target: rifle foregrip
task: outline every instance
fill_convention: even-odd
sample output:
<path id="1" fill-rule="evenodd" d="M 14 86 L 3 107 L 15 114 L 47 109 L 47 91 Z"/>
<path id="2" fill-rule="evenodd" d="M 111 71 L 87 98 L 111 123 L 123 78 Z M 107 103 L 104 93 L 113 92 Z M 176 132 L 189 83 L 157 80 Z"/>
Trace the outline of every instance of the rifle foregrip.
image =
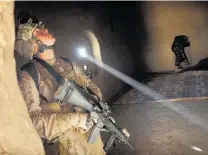
<path id="1" fill-rule="evenodd" d="M 88 139 L 88 143 L 95 143 L 95 142 L 100 135 L 100 128 L 99 128 L 95 125 L 94 125 L 92 130 L 90 134 Z"/>
<path id="2" fill-rule="evenodd" d="M 111 135 L 106 144 L 104 148 L 104 151 L 107 152 L 108 152 L 109 149 L 113 144 L 115 140 L 115 139 L 114 135 Z"/>

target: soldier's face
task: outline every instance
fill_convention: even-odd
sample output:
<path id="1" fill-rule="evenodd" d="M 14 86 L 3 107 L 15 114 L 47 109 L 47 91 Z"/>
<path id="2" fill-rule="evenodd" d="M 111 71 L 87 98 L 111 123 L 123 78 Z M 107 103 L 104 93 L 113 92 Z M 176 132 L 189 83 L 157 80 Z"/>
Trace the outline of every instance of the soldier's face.
<path id="1" fill-rule="evenodd" d="M 56 40 L 55 37 L 54 37 L 49 33 L 47 29 L 42 29 L 36 28 L 33 33 L 34 36 L 39 40 L 43 42 L 43 44 L 47 44 L 45 45 L 50 46 L 54 44 Z"/>

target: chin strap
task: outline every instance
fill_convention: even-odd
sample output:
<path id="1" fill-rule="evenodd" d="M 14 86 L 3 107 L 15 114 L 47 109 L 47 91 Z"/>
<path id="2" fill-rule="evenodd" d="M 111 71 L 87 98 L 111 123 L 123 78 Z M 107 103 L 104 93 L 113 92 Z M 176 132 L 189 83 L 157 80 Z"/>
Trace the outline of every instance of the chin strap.
<path id="1" fill-rule="evenodd" d="M 53 49 L 54 47 L 54 45 L 48 46 L 45 44 L 43 44 L 43 42 L 39 40 L 36 41 L 36 42 L 38 46 L 38 50 L 36 54 L 35 53 L 35 57 L 40 57 L 38 56 L 46 50 L 49 49 Z"/>

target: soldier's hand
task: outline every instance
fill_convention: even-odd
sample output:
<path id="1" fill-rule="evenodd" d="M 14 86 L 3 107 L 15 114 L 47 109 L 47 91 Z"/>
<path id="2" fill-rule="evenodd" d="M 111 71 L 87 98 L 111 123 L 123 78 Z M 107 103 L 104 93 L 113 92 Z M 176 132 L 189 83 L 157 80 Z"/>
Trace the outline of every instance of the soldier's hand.
<path id="1" fill-rule="evenodd" d="M 91 119 L 93 122 L 93 123 L 97 124 L 98 122 L 99 117 L 97 113 L 95 112 L 91 112 L 90 115 Z"/>
<path id="2" fill-rule="evenodd" d="M 93 120 L 92 120 L 90 115 L 86 114 L 81 114 L 80 112 L 79 117 L 80 115 L 80 120 L 78 124 L 78 125 L 75 126 L 76 130 L 80 130 L 80 129 L 86 132 L 90 130 L 94 124 Z"/>
<path id="3" fill-rule="evenodd" d="M 86 123 L 86 126 L 89 131 L 90 127 L 91 129 L 94 124 L 94 122 L 91 116 L 92 115 L 88 115 Z"/>

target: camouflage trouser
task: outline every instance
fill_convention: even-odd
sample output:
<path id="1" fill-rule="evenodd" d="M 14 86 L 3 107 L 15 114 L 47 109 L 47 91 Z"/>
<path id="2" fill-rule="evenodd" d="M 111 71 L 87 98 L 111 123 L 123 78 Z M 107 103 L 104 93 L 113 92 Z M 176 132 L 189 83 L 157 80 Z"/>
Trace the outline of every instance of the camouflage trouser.
<path id="1" fill-rule="evenodd" d="M 177 66 L 179 68 L 183 68 L 183 66 L 181 66 L 182 61 L 183 62 L 187 64 L 188 64 L 188 59 L 185 53 L 184 48 L 176 46 L 172 49 L 176 57 L 175 62 L 175 66 Z"/>

